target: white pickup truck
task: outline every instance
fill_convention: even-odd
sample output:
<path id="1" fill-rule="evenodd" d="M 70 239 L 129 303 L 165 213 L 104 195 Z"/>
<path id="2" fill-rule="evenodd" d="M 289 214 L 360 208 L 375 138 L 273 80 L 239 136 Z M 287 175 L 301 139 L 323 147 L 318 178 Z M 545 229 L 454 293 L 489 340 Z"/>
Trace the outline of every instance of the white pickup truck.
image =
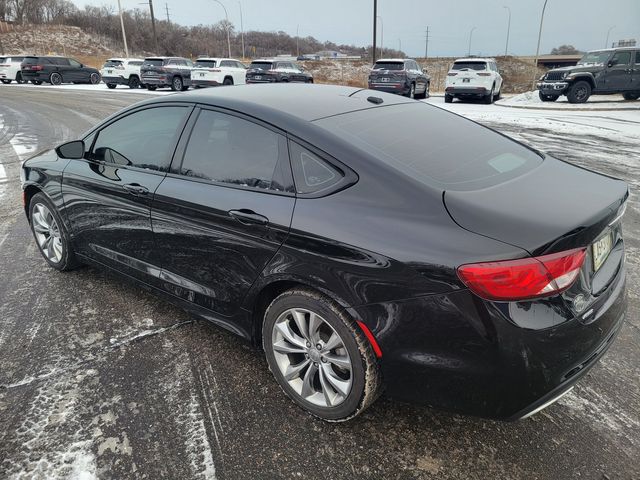
<path id="1" fill-rule="evenodd" d="M 227 58 L 217 58 L 201 57 L 196 60 L 191 76 L 192 80 L 192 85 L 197 88 L 224 85 L 232 85 L 245 84 L 246 66 L 241 62 L 235 59 Z"/>
<path id="2" fill-rule="evenodd" d="M 133 90 L 142 86 L 140 69 L 144 60 L 133 58 L 111 58 L 106 61 L 101 71 L 102 81 L 106 84 L 108 88 L 113 89 L 118 85 L 126 85 Z"/>

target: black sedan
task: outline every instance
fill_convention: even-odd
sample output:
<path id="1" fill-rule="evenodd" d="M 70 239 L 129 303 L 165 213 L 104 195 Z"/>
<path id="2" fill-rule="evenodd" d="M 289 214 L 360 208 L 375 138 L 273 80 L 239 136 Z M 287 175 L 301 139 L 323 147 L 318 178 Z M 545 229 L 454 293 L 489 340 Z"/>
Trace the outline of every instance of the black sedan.
<path id="1" fill-rule="evenodd" d="M 39 85 L 45 82 L 55 85 L 59 85 L 63 83 L 87 83 L 96 84 L 100 83 L 101 77 L 98 70 L 83 64 L 72 58 L 49 56 L 25 56 L 21 66 L 21 75 L 24 80 Z"/>
<path id="2" fill-rule="evenodd" d="M 312 414 L 330 421 L 346 420 L 363 411 L 385 388 L 391 396 L 485 417 L 516 419 L 532 414 L 568 391 L 610 346 L 625 316 L 625 263 L 621 221 L 629 191 L 625 183 L 546 156 L 479 125 L 425 103 L 375 91 L 336 86 L 272 85 L 209 90 L 151 99 L 113 115 L 79 139 L 25 161 L 22 170 L 25 210 L 38 246 L 49 266 L 64 272 L 86 262 L 118 272 L 263 348 L 272 373 L 287 395 Z"/>

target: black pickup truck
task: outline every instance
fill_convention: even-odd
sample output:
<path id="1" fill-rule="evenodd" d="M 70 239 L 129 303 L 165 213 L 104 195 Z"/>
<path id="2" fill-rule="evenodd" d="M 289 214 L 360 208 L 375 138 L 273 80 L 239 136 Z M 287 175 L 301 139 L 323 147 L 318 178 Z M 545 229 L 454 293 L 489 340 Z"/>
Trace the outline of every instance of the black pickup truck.
<path id="1" fill-rule="evenodd" d="M 585 103 L 591 95 L 622 94 L 626 100 L 637 100 L 640 96 L 640 47 L 623 47 L 619 48 L 592 51 L 585 54 L 576 66 L 552 69 L 541 77 L 537 85 L 540 99 L 545 102 L 556 101 L 561 95 L 565 95 L 570 103 Z"/>

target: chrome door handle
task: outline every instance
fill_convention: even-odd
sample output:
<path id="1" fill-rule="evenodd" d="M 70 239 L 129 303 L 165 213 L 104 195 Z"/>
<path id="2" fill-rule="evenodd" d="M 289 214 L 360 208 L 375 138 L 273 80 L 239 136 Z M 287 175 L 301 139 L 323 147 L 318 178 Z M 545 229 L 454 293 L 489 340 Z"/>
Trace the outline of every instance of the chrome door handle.
<path id="1" fill-rule="evenodd" d="M 249 209 L 240 209 L 238 210 L 231 210 L 228 212 L 230 216 L 239 222 L 246 225 L 267 225 L 269 222 L 268 218 L 262 215 L 258 214 L 253 211 Z"/>
<path id="2" fill-rule="evenodd" d="M 123 188 L 130 193 L 134 195 L 145 195 L 150 191 L 145 187 L 135 183 L 133 184 L 127 184 L 123 185 Z"/>

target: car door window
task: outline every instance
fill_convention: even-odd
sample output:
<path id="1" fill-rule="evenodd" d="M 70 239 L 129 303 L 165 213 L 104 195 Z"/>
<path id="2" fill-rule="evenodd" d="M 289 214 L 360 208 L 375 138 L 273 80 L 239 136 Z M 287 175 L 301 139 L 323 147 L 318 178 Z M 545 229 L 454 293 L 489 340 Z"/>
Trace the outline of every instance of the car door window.
<path id="1" fill-rule="evenodd" d="M 611 61 L 612 65 L 626 65 L 630 63 L 631 57 L 631 52 L 627 51 L 623 51 L 625 52 L 616 52 L 613 57 Z"/>
<path id="2" fill-rule="evenodd" d="M 294 175 L 297 193 L 304 194 L 310 194 L 319 192 L 327 189 L 338 183 L 343 179 L 343 175 L 340 171 L 308 149 L 294 142 L 290 142 L 290 152 L 292 168 Z"/>
<path id="3" fill-rule="evenodd" d="M 638 65 L 640 64 L 640 51 L 636 51 L 635 54 L 635 64 Z"/>
<path id="4" fill-rule="evenodd" d="M 221 61 L 220 64 L 221 67 L 232 67 L 232 69 L 235 65 L 234 64 L 235 62 L 228 61 L 224 60 L 226 61 Z"/>
<path id="5" fill-rule="evenodd" d="M 98 132 L 97 137 L 89 155 L 89 159 L 120 165 L 160 171 L 168 171 L 175 143 L 186 115 L 189 109 L 185 106 L 165 106 L 145 109 L 131 114 L 117 120 Z"/>
<path id="6" fill-rule="evenodd" d="M 193 129 L 185 153 L 180 171 L 182 175 L 204 180 L 244 187 L 285 192 L 290 190 L 290 168 L 287 159 L 287 149 L 285 137 L 253 122 L 234 116 L 211 110 L 201 110 Z"/>
<path id="7" fill-rule="evenodd" d="M 80 68 L 81 66 L 80 62 L 77 61 L 72 59 L 69 59 L 69 62 L 72 67 L 76 68 Z"/>
<path id="8" fill-rule="evenodd" d="M 246 69 L 247 67 L 243 63 L 239 62 L 234 62 L 236 63 L 236 67 L 242 69 Z"/>

